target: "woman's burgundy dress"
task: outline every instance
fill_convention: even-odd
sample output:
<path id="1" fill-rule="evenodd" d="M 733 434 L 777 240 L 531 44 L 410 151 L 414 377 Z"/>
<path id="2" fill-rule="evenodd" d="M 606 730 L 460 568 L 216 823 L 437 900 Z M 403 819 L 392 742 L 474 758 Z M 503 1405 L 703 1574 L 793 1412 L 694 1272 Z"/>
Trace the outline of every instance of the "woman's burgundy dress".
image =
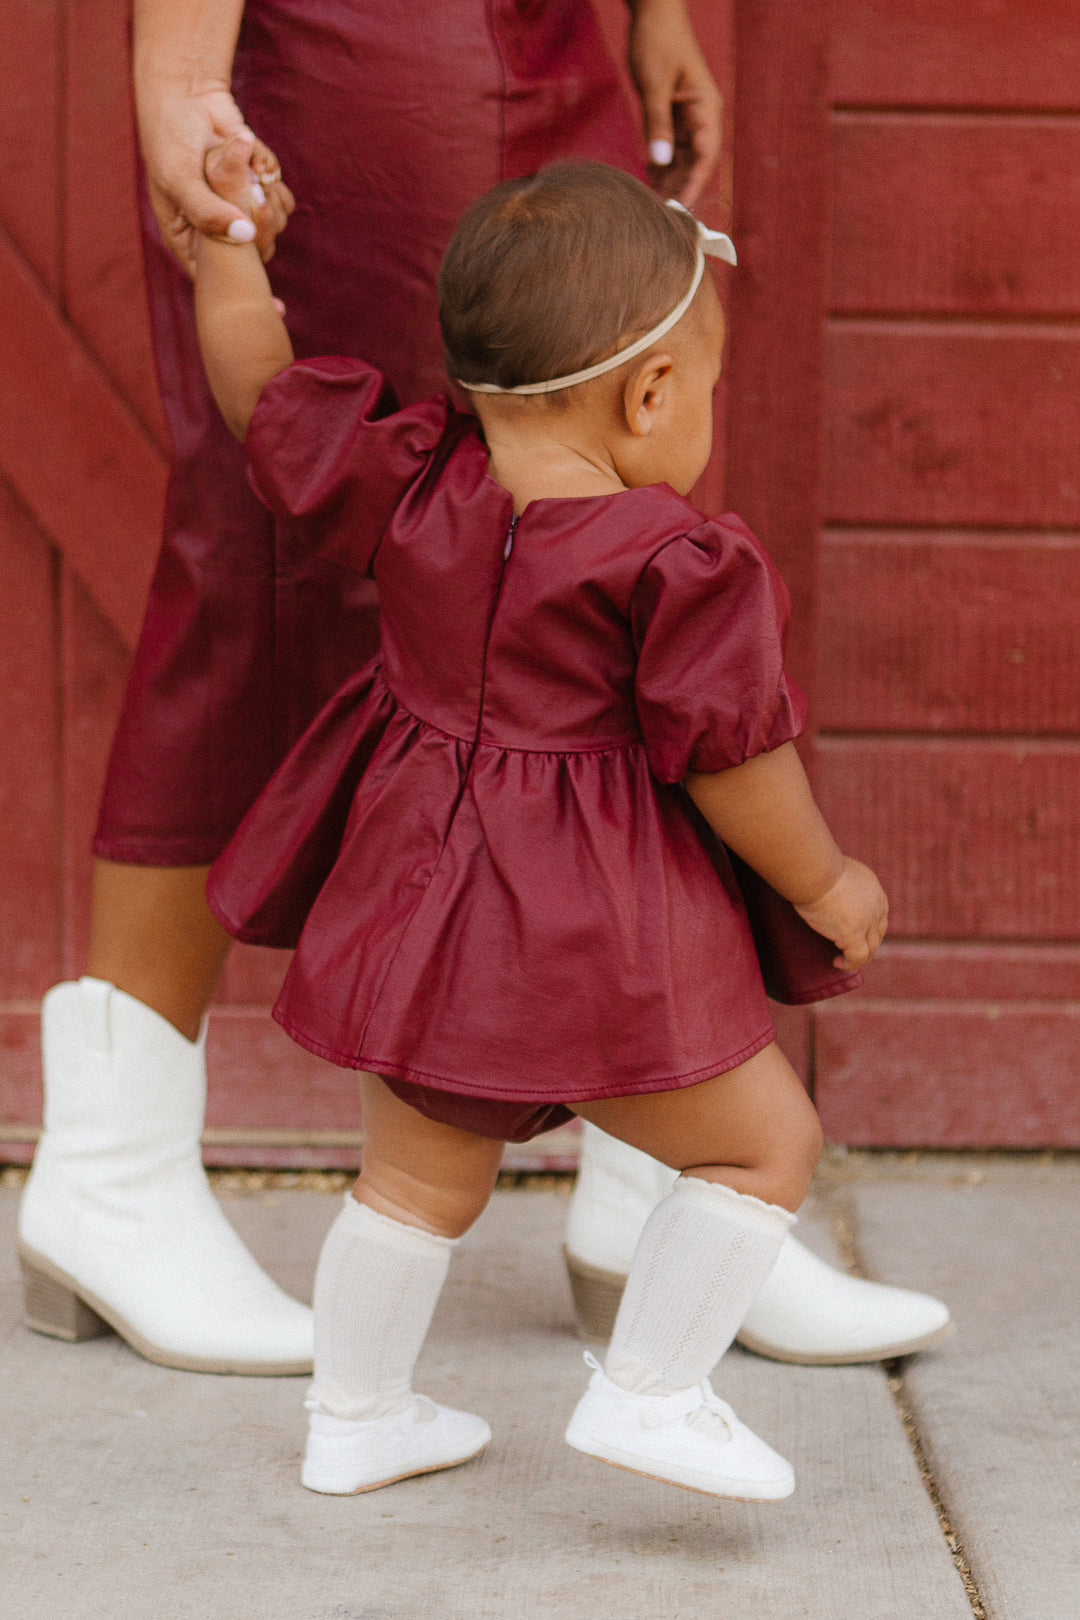
<path id="1" fill-rule="evenodd" d="M 357 352 L 377 363 L 407 403 L 445 386 L 433 288 L 440 256 L 464 207 L 493 184 L 559 157 L 595 157 L 641 173 L 640 144 L 586 0 L 247 0 L 235 66 L 235 93 L 252 127 L 274 147 L 299 201 L 270 269 L 299 355 Z M 276 524 L 246 486 L 243 453 L 226 430 L 206 389 L 194 331 L 189 283 L 163 248 L 147 213 L 147 281 L 159 377 L 176 456 L 168 497 L 163 548 L 113 750 L 95 848 L 104 858 L 140 864 L 199 864 L 218 854 L 285 750 L 340 682 L 374 652 L 378 632 L 373 588 L 296 548 L 288 524 Z"/>
<path id="2" fill-rule="evenodd" d="M 774 1038 L 755 942 L 740 889 L 721 848 L 698 835 L 679 784 L 688 771 L 719 771 L 795 737 L 802 701 L 783 673 L 786 591 L 768 560 L 739 519 L 706 520 L 665 484 L 598 497 L 534 500 L 516 520 L 511 495 L 491 478 L 477 422 L 439 398 L 389 415 L 380 375 L 360 361 L 325 359 L 299 363 L 270 382 L 257 407 L 247 442 L 255 483 L 272 509 L 329 567 L 375 577 L 382 606 L 383 671 L 353 681 L 328 705 L 270 783 L 211 875 L 210 902 L 229 931 L 260 943 L 299 943 L 274 1014 L 296 1041 L 336 1063 L 385 1074 L 426 1112 L 496 1137 L 526 1134 L 553 1124 L 558 1103 L 682 1087 L 736 1066 Z M 838 993 L 853 981 L 830 966 L 834 951 L 789 910 L 800 1000 Z"/>

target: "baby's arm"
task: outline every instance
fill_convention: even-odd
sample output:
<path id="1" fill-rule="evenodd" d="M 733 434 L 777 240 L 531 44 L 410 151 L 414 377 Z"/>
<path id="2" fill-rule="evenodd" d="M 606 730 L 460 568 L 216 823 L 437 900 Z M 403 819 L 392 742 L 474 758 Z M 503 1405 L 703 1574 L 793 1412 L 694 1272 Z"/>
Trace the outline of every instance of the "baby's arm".
<path id="1" fill-rule="evenodd" d="M 254 244 L 234 244 L 202 236 L 196 239 L 195 305 L 199 339 L 210 388 L 229 428 L 240 440 L 244 437 L 260 393 L 270 379 L 291 364 L 294 355 L 285 325 L 274 303 L 266 272 Z M 207 172 L 217 192 L 246 210 L 250 209 L 252 141 L 239 134 L 208 155 Z"/>
<path id="2" fill-rule="evenodd" d="M 794 906 L 807 923 L 840 949 L 835 965 L 853 970 L 872 958 L 886 932 L 888 901 L 874 873 L 861 863 L 841 854 L 812 796 L 802 765 L 792 744 L 787 743 L 773 751 L 753 757 L 740 766 L 707 775 L 689 774 L 684 782 L 690 796 L 718 836 Z"/>

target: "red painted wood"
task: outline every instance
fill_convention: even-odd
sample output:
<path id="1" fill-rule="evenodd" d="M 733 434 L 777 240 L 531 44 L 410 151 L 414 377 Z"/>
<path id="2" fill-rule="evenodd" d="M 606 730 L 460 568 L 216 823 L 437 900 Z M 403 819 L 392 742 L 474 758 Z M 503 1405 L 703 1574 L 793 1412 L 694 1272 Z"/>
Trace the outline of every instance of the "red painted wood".
<path id="1" fill-rule="evenodd" d="M 826 533 L 821 549 L 819 719 L 822 728 L 841 731 L 877 730 L 994 731 L 1076 734 L 1080 716 L 1080 535 L 837 530 Z"/>
<path id="2" fill-rule="evenodd" d="M 0 185 L 0 220 L 43 282 L 56 292 L 61 284 L 62 245 L 58 204 L 61 194 L 62 130 L 61 74 L 64 8 L 60 0 L 6 0 L 0 32 Z"/>
<path id="3" fill-rule="evenodd" d="M 814 663 L 815 561 L 821 502 L 822 321 L 826 288 L 826 203 L 828 168 L 828 130 L 824 101 L 827 60 L 827 13 L 820 0 L 793 6 L 780 0 L 742 0 L 736 7 L 735 44 L 737 68 L 734 116 L 735 169 L 733 230 L 741 262 L 732 280 L 728 370 L 730 397 L 727 456 L 728 501 L 754 528 L 773 554 L 792 592 L 794 615 L 788 653 L 797 677 L 811 688 Z"/>
<path id="4" fill-rule="evenodd" d="M 129 656 L 120 638 L 71 569 L 65 566 L 62 573 L 60 672 L 64 712 L 63 747 L 63 859 L 61 871 L 64 902 L 63 974 L 73 978 L 84 972 L 89 929 L 91 860 L 90 851 L 107 759 L 125 685 Z"/>
<path id="5" fill-rule="evenodd" d="M 59 739 L 60 716 L 55 667 L 57 581 L 53 553 L 27 513 L 17 504 L 8 487 L 0 480 L 0 814 L 0 995 L 5 1001 L 37 995 L 60 968 L 61 919 L 55 874 L 60 850 Z M 0 1067 L 0 1086 L 7 1084 L 6 1070 Z"/>
<path id="6" fill-rule="evenodd" d="M 0 1162 L 27 1163 L 32 1156 L 32 1141 L 29 1132 L 41 1120 L 42 1101 L 40 1064 L 39 1011 L 36 999 L 30 1002 L 0 1001 Z"/>
<path id="7" fill-rule="evenodd" d="M 277 997 L 291 956 L 291 952 L 238 945 L 230 953 L 215 1000 L 227 1004 L 271 1006 Z"/>
<path id="8" fill-rule="evenodd" d="M 731 230 L 732 154 L 731 130 L 734 75 L 734 20 L 735 0 L 690 0 L 688 7 L 698 38 L 725 102 L 725 131 L 724 148 L 718 168 L 695 211 L 713 228 Z M 690 497 L 705 512 L 718 512 L 725 507 L 725 462 L 728 389 L 725 376 L 714 400 L 714 447 L 709 466 Z M 624 0 L 592 0 L 610 51 L 616 64 L 635 120 L 641 121 L 640 102 L 635 93 L 625 60 L 629 13 Z M 727 310 L 732 276 L 726 267 L 713 264 L 713 273 Z"/>
<path id="9" fill-rule="evenodd" d="M 879 321 L 834 321 L 829 332 L 826 469 L 826 514 L 829 521 L 853 523 L 1073 527 L 1080 509 L 1080 329 L 1073 327 L 941 325 Z"/>
<path id="10" fill-rule="evenodd" d="M 873 864 L 889 894 L 893 935 L 929 938 L 1075 940 L 1080 912 L 1080 741 L 1043 741 L 821 738 L 817 745 L 817 798 L 843 848 Z"/>
<path id="11" fill-rule="evenodd" d="M 1063 316 L 1080 312 L 1080 123 L 1074 118 L 1013 118 L 872 114 L 838 114 L 832 125 L 833 187 L 830 302 L 834 311 Z"/>
<path id="12" fill-rule="evenodd" d="M 769 1009 L 776 1027 L 778 1045 L 801 1079 L 809 1085 L 811 1079 L 812 1059 L 812 1013 L 808 1007 L 789 1007 L 771 1002 Z"/>
<path id="13" fill-rule="evenodd" d="M 862 105 L 998 107 L 1005 108 L 1076 108 L 1080 89 L 1080 0 L 833 0 L 831 94 L 836 102 Z"/>
<path id="14" fill-rule="evenodd" d="M 355 1129 L 359 1128 L 359 1091 L 355 1073 L 323 1061 L 292 1042 L 261 1006 L 216 1007 L 211 1017 L 208 1051 L 213 1078 L 206 1123 L 213 1127 L 304 1130 Z"/>
<path id="15" fill-rule="evenodd" d="M 1070 1141 L 1077 1047 L 1078 756 L 1075 657 L 1077 534 L 1078 509 L 1076 326 L 1017 323 L 1017 317 L 1075 316 L 1076 121 L 1058 117 L 939 116 L 934 107 L 1076 108 L 1080 94 L 1080 0 L 838 0 L 792 8 L 778 0 L 694 0 L 713 64 L 730 89 L 734 27 L 737 163 L 733 230 L 743 263 L 730 280 L 728 494 L 777 553 L 797 598 L 794 662 L 834 732 L 819 744 L 822 797 L 848 843 L 878 861 L 893 891 L 895 935 L 863 996 L 815 1012 L 818 1092 L 832 1134 L 855 1142 Z M 130 187 L 119 181 L 104 197 L 80 183 L 87 157 L 117 176 L 130 158 L 120 0 L 14 0 L 5 39 L 7 104 L 0 110 L 0 213 L 37 274 L 0 251 L 0 292 L 12 340 L 0 364 L 0 389 L 18 406 L 0 428 L 0 462 L 97 601 L 67 572 L 33 657 L 60 639 L 55 671 L 41 665 L 64 715 L 62 798 L 65 853 L 22 906 L 6 951 L 38 950 L 41 918 L 57 951 L 63 891 L 65 969 L 77 971 L 85 923 L 86 839 L 125 654 L 98 605 L 133 634 L 141 589 L 129 582 L 153 552 L 161 471 L 139 301 Z M 294 1048 L 264 1015 L 286 961 L 276 953 L 239 952 L 230 965 L 213 1019 L 211 1160 L 356 1165 L 356 1082 Z M 31 1000 L 0 1003 L 0 1119 L 32 1120 L 37 1106 L 35 1013 Z M 830 372 L 823 372 L 829 146 L 825 88 L 830 26 L 835 91 L 847 106 L 924 108 L 913 116 L 841 114 L 834 119 L 833 301 L 839 314 L 896 314 L 899 320 L 836 320 L 828 333 Z M 831 436 L 826 509 L 834 525 L 817 560 L 824 388 Z M 26 656 L 0 689 L 0 734 L 25 698 Z M 810 1014 L 781 1012 L 783 1039 L 799 1060 L 808 1052 Z M 50 554 L 33 527 L 20 591 L 36 591 Z M 699 499 L 718 505 L 725 469 L 718 455 Z M 1059 741 L 1012 744 L 1002 730 L 1057 734 Z M 597 0 L 609 27 L 625 26 L 619 0 Z M 724 223 L 726 178 L 705 217 Z M 51 278 L 66 313 L 51 311 L 43 283 Z M 823 601 L 818 654 L 813 617 Z"/>
<path id="16" fill-rule="evenodd" d="M 1080 944 L 1057 945 L 906 942 L 888 940 L 866 972 L 866 993 L 876 999 L 916 1000 L 959 999 L 1066 1001 L 1080 1000 Z"/>
<path id="17" fill-rule="evenodd" d="M 99 360 L 106 373 L 160 447 L 168 445 L 152 361 L 137 223 L 134 118 L 131 94 L 127 7 L 116 0 L 69 0 L 65 8 L 67 44 L 64 60 L 64 142 L 68 181 L 64 193 L 64 297 L 67 316 Z M 91 183 L 93 173 L 111 177 L 107 188 Z"/>
<path id="18" fill-rule="evenodd" d="M 1080 1086 L 1076 1085 L 1080 1049 L 1080 1003 L 884 1001 L 852 998 L 820 1009 L 816 1021 L 816 1101 L 828 1139 L 857 1146 L 942 1147 L 1080 1147 Z"/>
<path id="19" fill-rule="evenodd" d="M 0 467 L 130 645 L 137 635 L 157 543 L 166 474 L 164 459 L 59 312 L 7 238 L 0 238 L 0 306 L 5 312 L 5 342 L 0 351 L 0 394 L 9 403 L 0 422 Z"/>

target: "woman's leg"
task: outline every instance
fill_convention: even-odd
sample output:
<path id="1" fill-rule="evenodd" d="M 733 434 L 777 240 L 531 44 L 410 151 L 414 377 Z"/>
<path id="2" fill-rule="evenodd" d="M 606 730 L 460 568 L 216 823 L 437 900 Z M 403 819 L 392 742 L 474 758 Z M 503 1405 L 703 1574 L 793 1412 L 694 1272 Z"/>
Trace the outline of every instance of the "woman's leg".
<path id="1" fill-rule="evenodd" d="M 768 1500 L 787 1496 L 795 1484 L 790 1466 L 754 1435 L 710 1391 L 708 1375 L 733 1338 L 747 1308 L 767 1276 L 808 1187 L 821 1146 L 820 1127 L 805 1091 L 777 1047 L 772 1045 L 738 1068 L 684 1090 L 581 1104 L 580 1113 L 604 1129 L 684 1173 L 645 1223 L 617 1316 L 604 1372 L 598 1369 L 566 1432 L 571 1445 L 601 1459 L 714 1494 Z"/>
<path id="2" fill-rule="evenodd" d="M 412 1377 L 456 1242 L 485 1207 L 497 1173 L 503 1144 L 425 1118 L 396 1096 L 374 1075 L 363 1076 L 364 1151 L 361 1176 L 323 1243 L 315 1285 L 315 1375 L 307 1405 L 312 1415 L 301 1481 L 310 1489 L 331 1494 L 355 1494 L 410 1475 L 455 1465 L 478 1453 L 491 1437 L 482 1418 L 441 1407 L 413 1393 Z"/>
<path id="3" fill-rule="evenodd" d="M 208 866 L 155 867 L 130 865 L 97 859 L 94 866 L 88 975 L 108 982 L 168 1020 L 189 1042 L 197 1040 L 208 1004 L 223 967 L 231 942 L 209 909 L 204 895 Z"/>

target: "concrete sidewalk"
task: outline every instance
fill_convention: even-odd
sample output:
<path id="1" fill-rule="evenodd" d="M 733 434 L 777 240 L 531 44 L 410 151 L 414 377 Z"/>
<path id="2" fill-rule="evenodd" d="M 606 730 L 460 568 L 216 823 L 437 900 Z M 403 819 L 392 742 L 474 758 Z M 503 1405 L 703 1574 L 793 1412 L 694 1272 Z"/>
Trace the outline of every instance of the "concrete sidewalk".
<path id="1" fill-rule="evenodd" d="M 351 1499 L 316 1497 L 298 1486 L 305 1381 L 203 1377 L 150 1366 L 113 1338 L 72 1347 L 24 1331 L 12 1239 L 18 1188 L 0 1187 L 0 1399 L 0 1614 L 15 1620 L 513 1620 L 591 1620 L 600 1612 L 628 1620 L 967 1620 L 1073 1620 L 1080 1611 L 1080 1398 L 1074 1367 L 1080 1312 L 1080 1158 L 846 1155 L 828 1160 L 800 1232 L 820 1253 L 857 1262 L 868 1274 L 941 1293 L 953 1306 L 958 1332 L 938 1349 L 892 1368 L 791 1368 L 732 1351 L 714 1381 L 738 1412 L 794 1463 L 800 1485 L 790 1501 L 773 1505 L 722 1503 L 605 1467 L 566 1449 L 560 1435 L 585 1378 L 559 1254 L 566 1199 L 557 1189 L 503 1190 L 459 1250 L 422 1364 L 418 1388 L 489 1417 L 496 1440 L 476 1463 Z M 316 1252 L 339 1201 L 326 1193 L 275 1188 L 225 1199 L 228 1213 L 271 1272 L 307 1298 Z"/>

